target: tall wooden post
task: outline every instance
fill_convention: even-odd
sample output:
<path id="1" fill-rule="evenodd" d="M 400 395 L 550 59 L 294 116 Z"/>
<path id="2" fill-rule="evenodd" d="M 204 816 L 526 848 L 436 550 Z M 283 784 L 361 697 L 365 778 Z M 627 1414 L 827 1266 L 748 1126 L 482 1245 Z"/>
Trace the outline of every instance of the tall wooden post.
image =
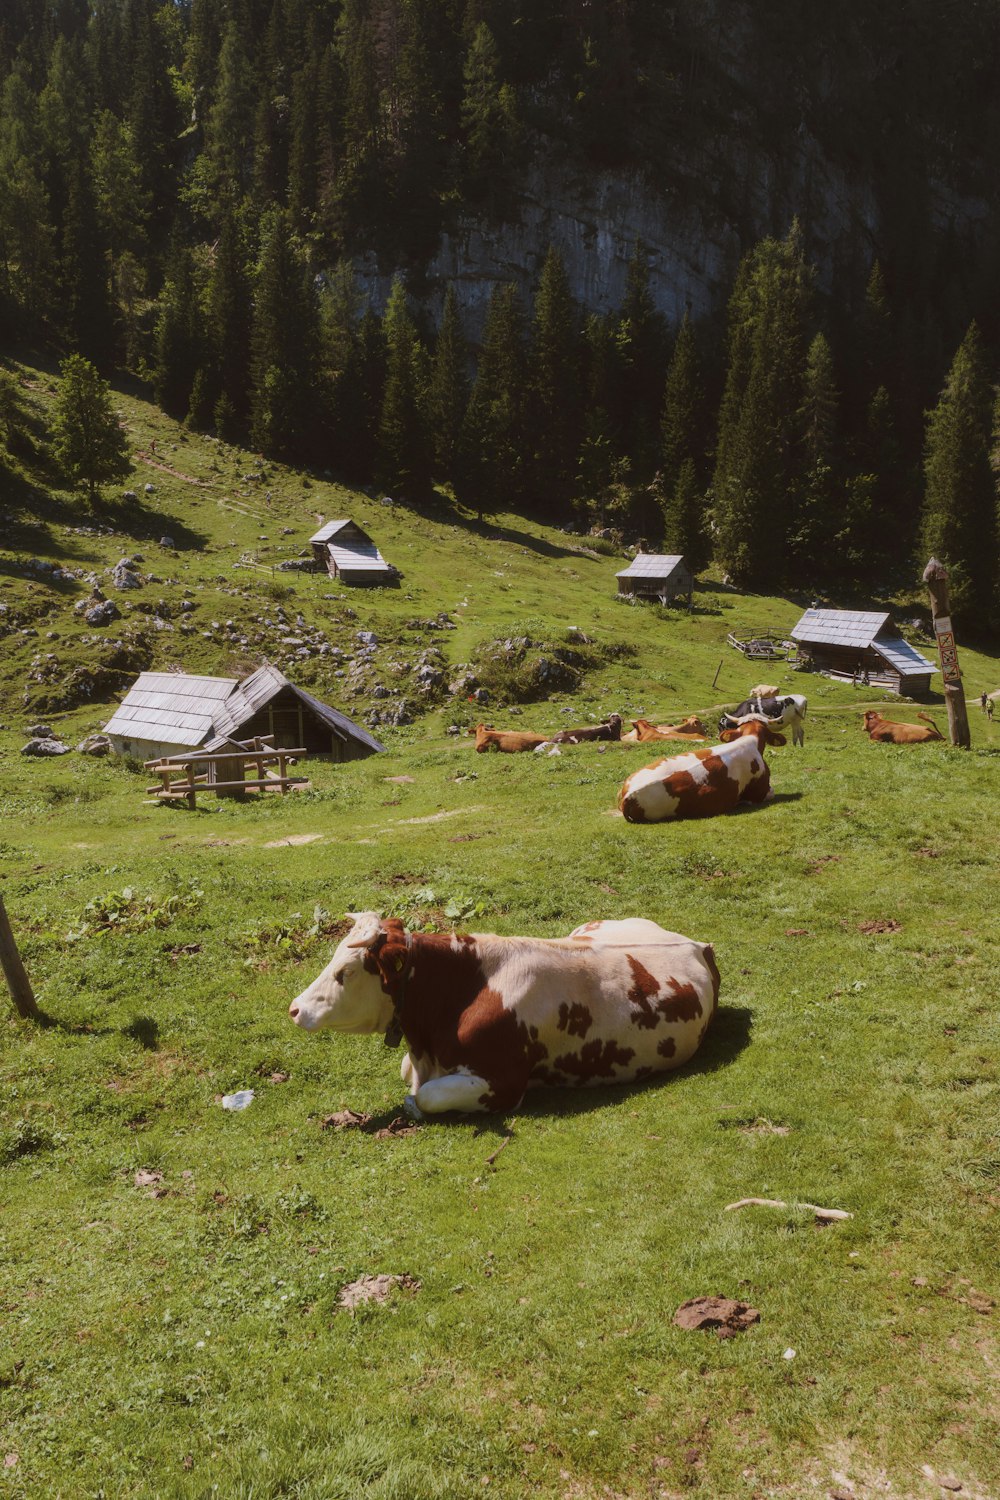
<path id="1" fill-rule="evenodd" d="M 944 686 L 950 741 L 953 745 L 963 748 L 970 748 L 971 738 L 961 674 L 950 614 L 947 568 L 932 556 L 922 575 L 930 594 L 933 624 L 938 647 Z"/>
<path id="2" fill-rule="evenodd" d="M 0 898 L 0 960 L 16 1010 L 23 1019 L 37 1019 L 39 1015 L 37 1004 L 29 981 L 17 948 L 1 895 Z"/>

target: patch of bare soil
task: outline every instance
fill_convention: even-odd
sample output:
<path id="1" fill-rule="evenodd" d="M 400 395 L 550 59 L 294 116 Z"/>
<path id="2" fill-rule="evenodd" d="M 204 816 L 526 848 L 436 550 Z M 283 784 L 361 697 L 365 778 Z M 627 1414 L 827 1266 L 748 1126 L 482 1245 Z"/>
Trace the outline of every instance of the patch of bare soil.
<path id="1" fill-rule="evenodd" d="M 342 1287 L 337 1299 L 337 1305 L 353 1312 L 359 1306 L 373 1302 L 380 1304 L 387 1302 L 394 1291 L 398 1289 L 416 1293 L 421 1287 L 421 1282 L 407 1273 L 397 1274 L 363 1275 L 353 1282 Z"/>
<path id="2" fill-rule="evenodd" d="M 281 839 L 265 842 L 262 847 L 269 848 L 275 848 L 287 846 L 297 846 L 309 844 L 322 838 L 322 833 L 307 833 L 290 835 Z"/>
<path id="3" fill-rule="evenodd" d="M 443 810 L 434 814 L 405 819 L 397 820 L 399 825 L 416 825 L 431 824 L 465 814 L 481 813 L 484 808 L 480 805 L 467 807 Z"/>
<path id="4" fill-rule="evenodd" d="M 923 847 L 913 851 L 917 857 L 932 858 L 936 858 L 940 857 L 940 851 L 930 847 Z"/>
<path id="5" fill-rule="evenodd" d="M 393 1118 L 388 1125 L 374 1132 L 374 1139 L 387 1139 L 413 1135 L 420 1130 L 420 1126 L 401 1115 Z"/>
<path id="6" fill-rule="evenodd" d="M 897 919 L 871 919 L 858 924 L 858 930 L 862 933 L 868 935 L 897 932 L 902 930 L 902 925 Z"/>
<path id="7" fill-rule="evenodd" d="M 841 861 L 841 856 L 833 854 L 820 856 L 809 865 L 805 873 L 810 874 L 814 874 L 818 873 L 828 864 Z"/>
<path id="8" fill-rule="evenodd" d="M 208 488 L 212 486 L 209 482 L 187 474 L 173 467 L 154 458 L 147 451 L 139 450 L 135 456 L 140 459 L 148 466 L 170 475 L 182 481 L 195 486 Z"/>
<path id="9" fill-rule="evenodd" d="M 719 1338 L 731 1338 L 760 1321 L 760 1312 L 744 1302 L 717 1296 L 691 1298 L 677 1309 L 672 1320 L 675 1325 L 687 1330 L 714 1330 Z"/>

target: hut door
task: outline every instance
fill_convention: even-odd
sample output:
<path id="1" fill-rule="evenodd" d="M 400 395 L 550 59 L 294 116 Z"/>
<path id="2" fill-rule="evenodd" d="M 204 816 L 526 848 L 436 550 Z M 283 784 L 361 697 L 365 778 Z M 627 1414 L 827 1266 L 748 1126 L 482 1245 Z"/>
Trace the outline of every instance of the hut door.
<path id="1" fill-rule="evenodd" d="M 301 712 L 298 706 L 290 708 L 271 708 L 271 732 L 274 736 L 275 746 L 283 748 L 297 748 L 301 746 Z"/>

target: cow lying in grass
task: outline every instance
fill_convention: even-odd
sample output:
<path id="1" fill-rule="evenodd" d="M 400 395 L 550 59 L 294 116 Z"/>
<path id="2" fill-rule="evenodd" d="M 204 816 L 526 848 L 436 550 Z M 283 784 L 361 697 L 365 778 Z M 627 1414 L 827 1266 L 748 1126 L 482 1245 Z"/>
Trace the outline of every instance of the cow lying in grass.
<path id="1" fill-rule="evenodd" d="M 467 934 L 433 935 L 406 933 L 400 920 L 362 912 L 321 975 L 292 1002 L 288 1014 L 302 1029 L 385 1035 L 387 1045 L 407 1044 L 400 1071 L 418 1112 L 514 1110 L 528 1087 L 545 1084 L 582 1086 L 634 1081 L 682 1066 L 697 1051 L 718 1003 L 719 977 L 712 948 L 640 919 L 589 922 L 561 940 Z"/>
<path id="2" fill-rule="evenodd" d="M 736 728 L 745 723 L 758 719 L 766 721 L 775 729 L 790 728 L 794 745 L 804 745 L 804 720 L 807 708 L 807 698 L 797 694 L 788 694 L 778 697 L 754 696 L 740 704 L 730 712 L 720 715 L 719 732 Z"/>
<path id="3" fill-rule="evenodd" d="M 883 718 L 878 712 L 870 710 L 863 715 L 863 727 L 873 741 L 902 744 L 942 741 L 944 737 L 930 718 L 925 713 L 918 712 L 916 716 L 924 721 L 924 725 L 913 725 Z"/>
<path id="4" fill-rule="evenodd" d="M 632 722 L 634 729 L 622 738 L 629 741 L 642 743 L 660 740 L 708 740 L 708 729 L 698 717 L 692 715 L 676 725 L 654 725 L 646 719 L 638 719 Z"/>
<path id="5" fill-rule="evenodd" d="M 572 744 L 593 741 L 617 741 L 621 738 L 622 718 L 618 713 L 612 713 L 604 723 L 576 729 L 566 729 L 552 735 L 551 742 L 555 744 Z"/>
<path id="6" fill-rule="evenodd" d="M 474 731 L 476 742 L 475 749 L 479 754 L 494 750 L 504 753 L 517 753 L 535 750 L 540 746 L 551 742 L 550 737 L 521 731 L 506 731 L 489 728 L 481 724 Z"/>
<path id="7" fill-rule="evenodd" d="M 771 795 L 769 771 L 764 756 L 765 745 L 786 745 L 786 738 L 758 719 L 722 733 L 721 744 L 661 759 L 629 776 L 620 790 L 618 804 L 627 821 L 638 823 L 714 816 L 733 810 L 741 801 L 761 803 Z"/>

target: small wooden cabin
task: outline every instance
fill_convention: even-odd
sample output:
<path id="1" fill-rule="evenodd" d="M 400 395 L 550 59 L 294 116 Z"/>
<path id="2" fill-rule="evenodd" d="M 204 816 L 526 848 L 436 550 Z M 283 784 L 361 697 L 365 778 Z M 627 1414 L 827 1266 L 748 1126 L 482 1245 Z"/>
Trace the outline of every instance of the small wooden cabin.
<path id="1" fill-rule="evenodd" d="M 799 660 L 832 677 L 861 682 L 867 681 L 872 686 L 912 697 L 923 697 L 929 693 L 932 675 L 938 668 L 897 634 L 888 613 L 808 608 L 792 630 L 791 638 L 796 642 Z"/>
<path id="2" fill-rule="evenodd" d="M 658 599 L 662 605 L 680 596 L 686 596 L 690 608 L 694 584 L 694 578 L 682 555 L 665 555 L 638 553 L 627 568 L 616 574 L 619 594 L 627 594 Z"/>
<path id="3" fill-rule="evenodd" d="M 310 540 L 315 563 L 344 584 L 359 586 L 384 586 L 393 584 L 398 576 L 398 570 L 386 561 L 368 534 L 349 518 L 327 521 Z"/>
<path id="4" fill-rule="evenodd" d="M 367 730 L 287 679 L 278 669 L 267 663 L 242 681 L 181 673 L 142 672 L 104 729 L 117 752 L 147 761 L 167 757 L 195 749 L 223 750 L 237 741 L 272 735 L 275 748 L 299 748 L 340 761 L 361 758 L 386 749 Z"/>

